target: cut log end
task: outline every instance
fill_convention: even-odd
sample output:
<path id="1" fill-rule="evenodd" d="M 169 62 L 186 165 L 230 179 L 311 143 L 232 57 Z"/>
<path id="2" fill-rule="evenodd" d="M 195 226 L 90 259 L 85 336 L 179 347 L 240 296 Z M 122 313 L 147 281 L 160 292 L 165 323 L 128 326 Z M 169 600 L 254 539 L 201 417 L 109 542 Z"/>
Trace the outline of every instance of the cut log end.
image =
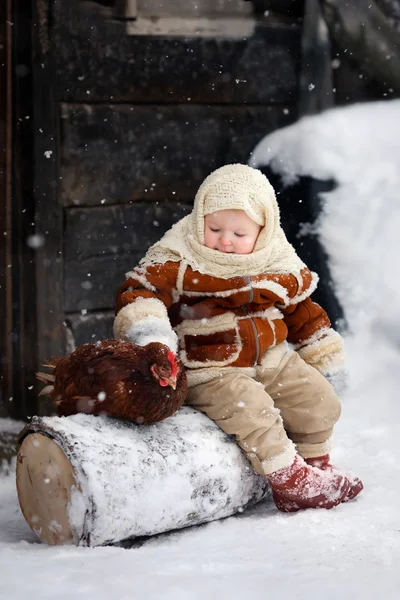
<path id="1" fill-rule="evenodd" d="M 25 438 L 18 452 L 16 478 L 18 496 L 21 509 L 27 523 L 42 541 L 50 545 L 74 544 L 73 535 L 68 517 L 68 507 L 71 497 L 71 489 L 77 485 L 73 467 L 59 445 L 53 440 L 47 436 L 39 433 L 32 433 Z"/>

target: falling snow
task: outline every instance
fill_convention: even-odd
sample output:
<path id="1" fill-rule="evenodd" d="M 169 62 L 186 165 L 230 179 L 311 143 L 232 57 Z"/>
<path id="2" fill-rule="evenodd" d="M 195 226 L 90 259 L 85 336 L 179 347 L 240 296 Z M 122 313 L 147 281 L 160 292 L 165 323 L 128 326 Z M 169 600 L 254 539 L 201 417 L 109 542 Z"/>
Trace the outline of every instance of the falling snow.
<path id="1" fill-rule="evenodd" d="M 252 157 L 259 164 L 272 161 L 289 182 L 299 174 L 337 179 L 338 187 L 326 195 L 319 231 L 330 259 L 332 272 L 350 327 L 346 340 L 350 386 L 343 397 L 343 414 L 336 431 L 333 461 L 344 468 L 353 470 L 364 480 L 365 490 L 357 500 L 329 511 L 315 510 L 289 515 L 278 513 L 271 502 L 264 502 L 231 518 L 150 539 L 137 548 L 101 547 L 93 549 L 70 547 L 55 548 L 41 545 L 26 524 L 18 507 L 13 475 L 0 478 L 0 593 L 6 600 L 24 600 L 34 592 L 39 598 L 117 600 L 139 597 L 151 600 L 198 600 L 242 599 L 250 594 L 262 598 L 305 600 L 322 597 L 326 600 L 377 600 L 398 600 L 400 584 L 399 565 L 400 547 L 398 500 L 400 493 L 400 467 L 398 459 L 400 332 L 398 313 L 400 286 L 398 271 L 400 212 L 400 101 L 389 101 L 345 108 L 303 121 L 265 138 Z"/>

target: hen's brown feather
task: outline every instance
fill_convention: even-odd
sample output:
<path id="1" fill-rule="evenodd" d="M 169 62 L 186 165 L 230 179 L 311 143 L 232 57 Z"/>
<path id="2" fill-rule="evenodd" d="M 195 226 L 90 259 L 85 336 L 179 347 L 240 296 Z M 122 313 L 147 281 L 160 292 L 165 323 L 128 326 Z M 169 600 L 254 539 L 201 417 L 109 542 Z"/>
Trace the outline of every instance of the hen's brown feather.
<path id="1" fill-rule="evenodd" d="M 112 416 L 147 424 L 160 421 L 174 414 L 184 402 L 187 390 L 186 375 L 182 363 L 176 358 L 178 368 L 175 391 L 170 385 L 162 387 L 150 372 L 153 364 L 164 369 L 172 369 L 168 358 L 169 348 L 160 343 L 152 343 L 142 347 L 123 340 L 106 340 L 101 342 L 83 345 L 66 357 L 51 359 L 48 364 L 53 370 L 53 374 L 37 373 L 38 379 L 47 384 L 45 391 L 57 406 L 58 416 L 66 416 L 82 412 L 97 415 L 104 413 Z M 54 388 L 46 392 L 51 383 Z"/>

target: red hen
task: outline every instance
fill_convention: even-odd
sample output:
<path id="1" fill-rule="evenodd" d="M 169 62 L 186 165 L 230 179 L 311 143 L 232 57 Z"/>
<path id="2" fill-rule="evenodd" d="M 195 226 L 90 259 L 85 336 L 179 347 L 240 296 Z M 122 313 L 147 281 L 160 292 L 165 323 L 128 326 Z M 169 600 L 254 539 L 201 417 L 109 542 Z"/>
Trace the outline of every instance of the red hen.
<path id="1" fill-rule="evenodd" d="M 53 373 L 37 373 L 37 378 L 48 385 L 39 394 L 49 396 L 56 405 L 58 416 L 67 416 L 79 413 L 98 415 L 104 413 L 110 416 L 145 424 L 158 422 L 174 414 L 181 406 L 186 398 L 187 388 L 186 374 L 182 364 L 168 347 L 160 343 L 154 342 L 144 346 L 139 346 L 130 342 L 121 340 L 106 340 L 101 342 L 85 344 L 65 357 L 52 359 L 46 366 L 53 369 Z"/>

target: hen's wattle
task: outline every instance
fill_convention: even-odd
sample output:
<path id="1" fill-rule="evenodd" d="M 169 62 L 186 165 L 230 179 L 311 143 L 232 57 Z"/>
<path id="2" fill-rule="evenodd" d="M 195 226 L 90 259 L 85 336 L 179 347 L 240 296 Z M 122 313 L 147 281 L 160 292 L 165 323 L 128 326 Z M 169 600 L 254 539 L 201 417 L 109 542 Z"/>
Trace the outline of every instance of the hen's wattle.
<path id="1" fill-rule="evenodd" d="M 183 365 L 167 346 L 154 342 L 142 347 L 124 340 L 106 340 L 100 342 L 86 344 L 77 348 L 73 353 L 61 358 L 55 358 L 48 362 L 47 366 L 52 369 L 53 373 L 37 373 L 37 378 L 48 385 L 40 393 L 49 395 L 57 407 L 57 415 L 66 416 L 82 412 L 95 415 L 104 414 L 145 424 L 158 422 L 174 414 L 180 407 L 186 398 L 187 386 L 186 374 Z"/>

